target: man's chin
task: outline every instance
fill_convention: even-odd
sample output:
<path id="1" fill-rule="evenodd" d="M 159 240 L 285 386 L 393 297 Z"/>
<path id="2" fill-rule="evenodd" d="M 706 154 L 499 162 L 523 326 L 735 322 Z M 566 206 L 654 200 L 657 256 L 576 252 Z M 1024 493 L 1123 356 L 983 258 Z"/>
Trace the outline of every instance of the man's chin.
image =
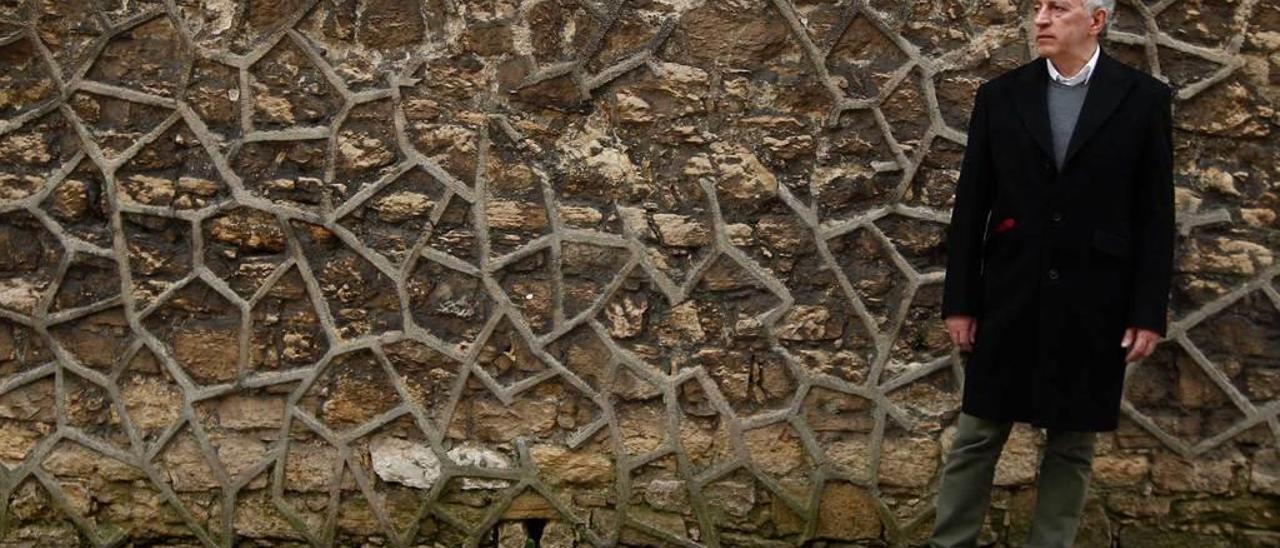
<path id="1" fill-rule="evenodd" d="M 1039 44 L 1036 46 L 1037 54 L 1041 57 L 1049 58 L 1058 53 L 1058 48 L 1050 45 L 1044 44 Z"/>

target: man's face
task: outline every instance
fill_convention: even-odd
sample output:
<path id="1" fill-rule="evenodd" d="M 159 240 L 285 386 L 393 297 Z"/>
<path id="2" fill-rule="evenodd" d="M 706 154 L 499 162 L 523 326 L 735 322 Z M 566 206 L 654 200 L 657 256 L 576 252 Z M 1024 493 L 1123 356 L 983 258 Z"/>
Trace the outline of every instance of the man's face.
<path id="1" fill-rule="evenodd" d="M 1090 37 L 1093 16 L 1085 6 L 1085 0 L 1035 0 L 1034 5 L 1035 43 L 1040 57 L 1053 57 L 1062 52 L 1080 50 Z"/>

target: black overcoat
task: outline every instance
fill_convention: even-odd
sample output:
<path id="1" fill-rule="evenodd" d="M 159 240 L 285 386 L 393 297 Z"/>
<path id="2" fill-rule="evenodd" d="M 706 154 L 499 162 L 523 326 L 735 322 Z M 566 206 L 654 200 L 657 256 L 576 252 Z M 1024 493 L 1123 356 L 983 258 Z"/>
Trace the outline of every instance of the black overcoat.
<path id="1" fill-rule="evenodd" d="M 1061 170 L 1055 165 L 1047 103 L 1047 59 L 1036 59 L 982 84 L 977 92 L 947 237 L 947 262 L 941 317 L 963 314 L 977 317 L 976 341 L 964 364 L 963 411 L 982 418 L 1027 422 L 1036 426 L 1075 431 L 1107 431 L 1116 429 L 1128 350 L 1120 346 L 1126 326 L 1146 328 L 1165 336 L 1175 233 L 1172 174 L 1171 89 L 1166 84 L 1101 52 Z"/>

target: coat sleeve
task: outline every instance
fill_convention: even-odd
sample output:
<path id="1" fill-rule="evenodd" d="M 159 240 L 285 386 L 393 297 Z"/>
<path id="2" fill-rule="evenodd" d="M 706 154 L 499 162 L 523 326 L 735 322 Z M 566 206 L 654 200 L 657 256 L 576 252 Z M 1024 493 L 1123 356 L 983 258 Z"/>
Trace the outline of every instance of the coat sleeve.
<path id="1" fill-rule="evenodd" d="M 1173 159 L 1171 106 L 1172 102 L 1172 89 L 1163 84 L 1153 105 L 1154 111 L 1150 119 L 1140 162 L 1140 168 L 1136 183 L 1132 222 L 1135 254 L 1133 287 L 1128 326 L 1154 330 L 1162 336 L 1166 335 L 1167 312 L 1173 265 L 1173 257 L 1176 233 L 1172 167 Z"/>
<path id="2" fill-rule="evenodd" d="M 946 239 L 946 267 L 941 312 L 943 318 L 954 315 L 978 316 L 981 312 L 982 274 L 982 251 L 988 215 L 991 206 L 994 183 L 994 174 L 989 147 L 988 122 L 988 85 L 984 84 L 977 89 L 973 110 L 969 122 L 967 140 Z"/>

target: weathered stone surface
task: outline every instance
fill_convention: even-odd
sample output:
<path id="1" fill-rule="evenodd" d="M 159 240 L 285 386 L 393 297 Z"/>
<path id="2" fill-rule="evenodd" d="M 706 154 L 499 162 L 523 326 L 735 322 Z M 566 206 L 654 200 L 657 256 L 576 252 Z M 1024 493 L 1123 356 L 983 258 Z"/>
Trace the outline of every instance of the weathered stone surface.
<path id="1" fill-rule="evenodd" d="M 160 377 L 136 376 L 131 378 L 121 386 L 121 396 L 126 410 L 135 426 L 147 430 L 158 430 L 169 426 L 177 421 L 181 413 L 182 395 L 180 387 Z"/>
<path id="2" fill-rule="evenodd" d="M 528 533 L 522 522 L 506 522 L 499 526 L 498 537 L 498 548 L 522 548 L 532 541 L 528 537 Z"/>
<path id="3" fill-rule="evenodd" d="M 142 471 L 117 460 L 103 455 L 78 444 L 64 442 L 58 444 L 43 461 L 42 466 L 51 473 L 61 477 L 79 478 L 96 483 L 142 480 L 146 477 Z"/>
<path id="4" fill-rule="evenodd" d="M 880 481 L 886 485 L 921 488 L 931 484 L 940 464 L 939 445 L 934 440 L 923 437 L 890 437 L 886 436 L 881 444 Z"/>
<path id="5" fill-rule="evenodd" d="M 610 301 L 605 310 L 605 317 L 609 326 L 610 335 L 615 339 L 627 339 L 635 337 L 641 334 L 645 327 L 644 320 L 648 307 L 648 301 L 639 299 L 629 295 L 617 300 Z"/>
<path id="6" fill-rule="evenodd" d="M 195 439 L 190 437 L 182 437 L 170 443 L 163 454 L 162 458 L 169 480 L 176 491 L 205 491 L 215 489 L 220 486 L 208 462 L 204 461 L 203 454 Z"/>
<path id="7" fill-rule="evenodd" d="M 431 210 L 433 203 L 429 196 L 419 193 L 406 191 L 388 195 L 378 200 L 373 206 L 380 219 L 389 223 L 401 223 L 411 219 L 425 216 Z"/>
<path id="8" fill-rule="evenodd" d="M 560 521 L 552 521 L 544 527 L 541 538 L 539 540 L 540 546 L 545 546 L 548 548 L 572 548 L 578 541 L 578 537 L 573 528 L 564 522 Z"/>
<path id="9" fill-rule="evenodd" d="M 868 491 L 852 484 L 844 483 L 833 483 L 827 485 L 821 493 L 820 506 L 826 510 L 818 516 L 817 537 L 840 541 L 862 541 L 879 538 L 882 528 L 879 516 L 875 510 L 875 500 Z"/>
<path id="10" fill-rule="evenodd" d="M 332 445 L 318 443 L 293 443 L 289 445 L 284 474 L 284 485 L 287 490 L 306 492 L 327 492 L 337 478 L 336 474 L 331 465 L 338 452 Z"/>
<path id="11" fill-rule="evenodd" d="M 805 451 L 793 431 L 784 424 L 778 424 L 748 431 L 743 436 L 745 443 L 755 462 L 764 472 L 777 476 L 787 476 L 800 470 L 807 461 Z"/>
<path id="12" fill-rule="evenodd" d="M 717 144 L 712 146 L 714 153 L 711 157 L 697 156 L 690 159 L 684 170 L 684 175 L 691 177 L 709 177 L 714 179 L 720 198 L 725 200 L 727 206 L 746 204 L 755 205 L 776 196 L 778 185 L 776 178 L 751 151 L 740 148 L 735 149 Z"/>
<path id="13" fill-rule="evenodd" d="M 1250 471 L 1250 490 L 1254 492 L 1275 495 L 1280 493 L 1280 457 L 1274 447 L 1259 451 L 1255 456 Z"/>
<path id="14" fill-rule="evenodd" d="M 1122 516 L 1144 518 L 1149 519 L 1158 517 L 1167 516 L 1170 510 L 1172 501 L 1170 497 L 1144 495 L 1140 493 L 1121 491 L 1107 495 L 1106 507 L 1112 512 Z"/>
<path id="15" fill-rule="evenodd" d="M 1240 498 L 1231 500 L 1189 500 L 1176 502 L 1173 506 L 1172 519 L 1178 523 L 1193 524 L 1208 523 L 1217 525 L 1228 524 L 1235 526 L 1270 531 L 1275 531 L 1280 525 L 1280 512 L 1272 500 L 1256 498 Z"/>
<path id="16" fill-rule="evenodd" d="M 213 381 L 228 381 L 235 378 L 238 355 L 238 335 L 234 330 L 224 329 L 180 330 L 173 335 L 174 357 L 188 368 L 194 375 Z"/>
<path id="17" fill-rule="evenodd" d="M 870 481 L 870 464 L 871 450 L 869 436 L 858 436 L 845 439 L 833 440 L 825 445 L 827 458 L 843 472 L 854 478 Z"/>
<path id="18" fill-rule="evenodd" d="M 410 0 L 99 2 L 0 2 L 0 461 L 11 472 L 3 544 L 193 544 L 757 546 L 912 544 L 925 541 L 927 513 L 960 405 L 964 369 L 938 319 L 947 237 L 974 94 L 981 84 L 1029 60 L 1025 2 L 748 1 Z M 1104 51 L 1167 82 L 1174 90 L 1174 198 L 1179 224 L 1169 339 L 1128 376 L 1120 431 L 1102 436 L 1079 545 L 1266 546 L 1280 544 L 1274 406 L 1280 396 L 1277 220 L 1280 216 L 1280 8 L 1269 2 L 1123 2 Z M 1043 433 L 1019 424 L 997 467 L 994 506 L 979 542 L 1017 546 L 1028 529 Z"/>
<path id="19" fill-rule="evenodd" d="M 639 507 L 636 512 L 635 520 L 648 527 L 678 538 L 687 538 L 687 528 L 684 518 L 679 514 L 653 511 Z M 622 532 L 621 541 L 627 544 L 639 546 L 662 546 L 664 542 L 635 528 L 624 528 Z"/>
<path id="20" fill-rule="evenodd" d="M 501 453 L 490 449 L 474 446 L 460 446 L 449 450 L 447 456 L 455 465 L 483 469 L 504 469 L 512 467 L 509 459 Z M 509 482 L 499 479 L 488 479 L 466 478 L 461 482 L 462 488 L 470 490 L 479 489 L 493 489 L 507 486 Z"/>
<path id="21" fill-rule="evenodd" d="M 613 480 L 612 461 L 604 455 L 579 451 L 572 451 L 563 447 L 551 445 L 538 445 L 530 449 L 530 454 L 549 481 L 554 484 L 562 483 L 564 484 L 596 486 L 606 485 Z"/>
<path id="22" fill-rule="evenodd" d="M 787 32 L 782 20 L 759 5 L 725 3 L 706 5 L 686 12 L 679 26 L 681 30 L 677 40 L 685 41 L 687 51 L 699 61 L 716 62 L 732 66 L 751 66 L 778 53 L 787 42 Z"/>
<path id="23" fill-rule="evenodd" d="M 1174 455 L 1158 453 L 1152 464 L 1152 482 L 1160 489 L 1175 492 L 1200 492 L 1222 494 L 1230 492 L 1233 488 L 1237 472 L 1244 463 L 1244 457 L 1237 452 L 1227 452 L 1220 454 L 1193 459 L 1187 459 Z"/>
<path id="24" fill-rule="evenodd" d="M 704 223 L 688 216 L 669 214 L 656 214 L 651 217 L 660 239 L 666 245 L 676 247 L 699 247 L 707 245 L 711 242 L 712 235 L 711 228 Z"/>
<path id="25" fill-rule="evenodd" d="M 281 424 L 285 414 L 285 398 L 276 397 L 232 396 L 227 398 L 220 400 L 217 406 L 217 415 L 221 427 L 234 430 L 265 429 L 278 428 Z"/>
<path id="26" fill-rule="evenodd" d="M 1094 458 L 1092 472 L 1094 481 L 1103 486 L 1134 486 L 1145 480 L 1151 468 L 1149 460 L 1145 455 L 1099 455 Z"/>
<path id="27" fill-rule="evenodd" d="M 1186 531 L 1163 530 L 1148 526 L 1131 526 L 1120 529 L 1119 540 L 1121 546 L 1143 548 L 1225 548 L 1233 546 L 1231 539 L 1223 537 Z"/>
<path id="28" fill-rule="evenodd" d="M 370 442 L 369 451 L 374 471 L 383 481 L 401 484 L 420 489 L 431 489 L 442 473 L 440 460 L 428 446 L 395 437 L 379 437 Z"/>
<path id="29" fill-rule="evenodd" d="M 689 505 L 688 490 L 685 482 L 676 480 L 654 479 L 644 486 L 644 500 L 647 505 L 659 510 L 673 512 L 681 512 Z"/>
<path id="30" fill-rule="evenodd" d="M 302 540 L 306 537 L 293 527 L 287 519 L 272 504 L 266 492 L 257 492 L 240 500 L 235 509 L 235 529 L 237 534 L 251 539 L 290 540 Z M 324 517 L 308 512 L 302 515 L 303 522 L 312 527 L 318 527 Z"/>
<path id="31" fill-rule="evenodd" d="M 248 436 L 230 435 L 217 440 L 216 449 L 217 458 L 226 469 L 232 481 L 240 481 L 253 474 L 254 468 L 260 464 L 267 455 L 267 445 L 261 441 Z M 258 489 L 266 487 L 268 479 L 264 476 L 259 475 L 247 484 L 249 489 Z"/>
<path id="32" fill-rule="evenodd" d="M 275 219 L 269 214 L 263 211 L 245 208 L 241 208 L 215 218 L 210 225 L 210 235 L 214 240 L 232 245 L 246 252 L 279 252 L 285 249 L 285 236 Z"/>
<path id="33" fill-rule="evenodd" d="M 711 505 L 715 508 L 734 518 L 747 518 L 756 505 L 756 499 L 754 487 L 751 483 L 729 480 L 725 480 L 710 484 L 705 488 L 705 492 Z"/>
<path id="34" fill-rule="evenodd" d="M 838 338 L 841 333 L 841 326 L 837 318 L 833 317 L 829 310 L 823 306 L 811 305 L 797 305 L 787 312 L 776 329 L 777 337 L 785 340 L 804 341 L 827 340 Z"/>
<path id="35" fill-rule="evenodd" d="M 540 204 L 507 200 L 494 200 L 489 203 L 486 210 L 487 215 L 492 227 L 498 229 L 538 231 L 544 230 L 547 224 L 545 207 Z"/>

